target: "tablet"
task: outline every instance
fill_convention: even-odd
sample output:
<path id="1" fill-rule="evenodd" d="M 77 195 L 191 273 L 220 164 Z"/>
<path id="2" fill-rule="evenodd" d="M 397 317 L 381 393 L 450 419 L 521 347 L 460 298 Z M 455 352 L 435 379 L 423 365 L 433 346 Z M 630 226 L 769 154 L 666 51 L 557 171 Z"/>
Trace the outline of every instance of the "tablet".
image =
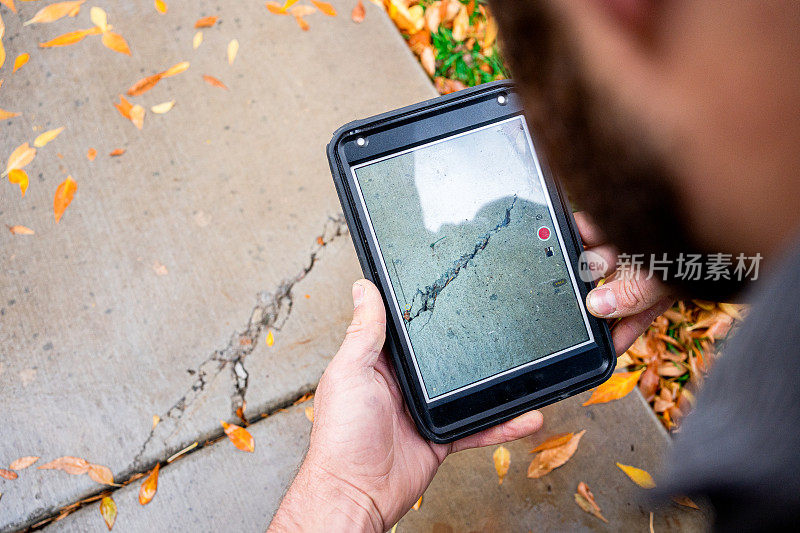
<path id="1" fill-rule="evenodd" d="M 567 202 L 539 156 L 512 85 L 506 81 L 483 85 L 344 126 L 337 131 L 327 150 L 337 190 L 365 276 L 380 288 L 387 310 L 387 345 L 409 410 L 423 436 L 435 442 L 449 442 L 597 385 L 613 373 L 614 356 L 607 324 L 587 313 L 584 302 L 593 282 L 581 279 L 578 259 L 582 248 Z"/>

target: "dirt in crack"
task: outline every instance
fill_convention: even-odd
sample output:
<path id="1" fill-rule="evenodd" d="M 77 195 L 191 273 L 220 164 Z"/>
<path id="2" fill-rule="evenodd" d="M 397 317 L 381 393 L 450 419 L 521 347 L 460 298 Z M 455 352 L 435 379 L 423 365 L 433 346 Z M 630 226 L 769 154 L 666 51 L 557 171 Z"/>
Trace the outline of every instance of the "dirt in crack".
<path id="1" fill-rule="evenodd" d="M 439 277 L 434 283 L 416 291 L 412 298 L 405 320 L 408 324 L 423 313 L 433 311 L 438 297 L 441 293 L 477 255 L 487 247 L 492 236 L 510 224 L 511 220 L 511 213 L 517 201 L 517 195 L 514 195 L 512 202 L 506 209 L 503 219 L 480 238 L 472 250 L 464 254 L 453 262 L 452 266 Z"/>

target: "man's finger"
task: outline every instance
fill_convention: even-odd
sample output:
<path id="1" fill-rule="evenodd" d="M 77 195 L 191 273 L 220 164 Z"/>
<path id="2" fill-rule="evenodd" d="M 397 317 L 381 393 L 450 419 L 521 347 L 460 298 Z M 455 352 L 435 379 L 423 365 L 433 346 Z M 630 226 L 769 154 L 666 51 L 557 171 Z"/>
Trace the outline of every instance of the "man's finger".
<path id="1" fill-rule="evenodd" d="M 667 296 L 658 301 L 654 306 L 638 314 L 626 317 L 622 319 L 613 326 L 612 331 L 612 338 L 617 356 L 622 355 L 635 341 L 641 334 L 645 332 L 655 318 L 659 316 L 670 307 L 674 302 L 674 298 Z"/>
<path id="2" fill-rule="evenodd" d="M 581 238 L 585 247 L 594 247 L 606 243 L 606 237 L 585 212 L 575 212 L 574 216 Z"/>
<path id="3" fill-rule="evenodd" d="M 588 309 L 593 315 L 604 318 L 614 318 L 634 315 L 650 308 L 663 298 L 669 295 L 669 290 L 656 278 L 646 279 L 642 277 L 617 277 L 592 290 L 588 295 L 586 303 Z"/>
<path id="4" fill-rule="evenodd" d="M 454 442 L 451 451 L 455 452 L 467 449 L 498 444 L 515 440 L 525 437 L 537 431 L 541 428 L 543 422 L 543 418 L 540 411 L 530 411 L 510 420 L 498 425 Z"/>
<path id="5" fill-rule="evenodd" d="M 339 364 L 345 364 L 354 363 L 361 366 L 374 366 L 385 340 L 386 318 L 384 305 L 380 294 L 375 285 L 367 280 L 363 279 L 353 284 L 352 291 L 354 308 L 353 319 L 347 330 L 345 338 L 335 358 Z"/>

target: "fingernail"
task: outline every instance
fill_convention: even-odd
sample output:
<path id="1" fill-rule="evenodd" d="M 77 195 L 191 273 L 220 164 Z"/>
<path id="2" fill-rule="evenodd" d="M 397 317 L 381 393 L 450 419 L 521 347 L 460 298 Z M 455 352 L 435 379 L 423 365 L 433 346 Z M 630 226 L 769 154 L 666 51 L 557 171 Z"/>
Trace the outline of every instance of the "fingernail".
<path id="1" fill-rule="evenodd" d="M 598 288 L 600 289 L 595 289 L 590 292 L 587 299 L 587 306 L 592 313 L 598 316 L 608 316 L 614 313 L 617 307 L 615 295 L 611 289 Z"/>
<path id="2" fill-rule="evenodd" d="M 354 308 L 358 307 L 364 298 L 365 290 L 364 286 L 359 282 L 353 283 L 352 293 Z"/>

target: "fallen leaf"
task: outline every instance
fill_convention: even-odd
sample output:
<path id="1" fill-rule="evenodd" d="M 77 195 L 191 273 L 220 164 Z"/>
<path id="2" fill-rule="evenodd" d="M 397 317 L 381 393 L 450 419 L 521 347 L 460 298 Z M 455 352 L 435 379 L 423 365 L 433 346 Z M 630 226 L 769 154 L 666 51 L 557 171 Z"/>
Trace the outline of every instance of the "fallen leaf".
<path id="1" fill-rule="evenodd" d="M 194 34 L 192 44 L 193 49 L 197 50 L 202 43 L 203 39 L 203 33 L 200 29 Z"/>
<path id="2" fill-rule="evenodd" d="M 180 62 L 166 70 L 150 76 L 141 79 L 135 83 L 128 89 L 127 94 L 130 96 L 137 96 L 149 90 L 159 82 L 163 78 L 170 77 L 183 72 L 189 68 L 189 62 Z"/>
<path id="3" fill-rule="evenodd" d="M 11 112 L 0 108 L 0 120 L 3 120 L 15 117 L 20 115 L 20 113 L 18 112 Z"/>
<path id="4" fill-rule="evenodd" d="M 167 13 L 168 9 L 168 7 L 166 3 L 162 0 L 155 0 L 154 4 L 156 9 L 159 13 L 163 14 Z"/>
<path id="5" fill-rule="evenodd" d="M 228 62 L 231 66 L 233 64 L 237 55 L 239 48 L 239 43 L 237 39 L 232 39 L 229 43 L 227 49 L 227 56 Z"/>
<path id="6" fill-rule="evenodd" d="M 283 9 L 281 5 L 274 1 L 267 1 L 265 4 L 267 9 L 272 13 L 278 15 L 288 15 Z"/>
<path id="7" fill-rule="evenodd" d="M 424 47 L 420 55 L 420 62 L 423 68 L 429 76 L 434 76 L 436 67 L 435 62 L 435 56 L 434 51 L 432 46 L 428 45 L 429 46 Z"/>
<path id="8" fill-rule="evenodd" d="M 699 506 L 692 500 L 686 496 L 672 496 L 672 501 L 679 505 L 695 509 L 700 510 Z"/>
<path id="9" fill-rule="evenodd" d="M 131 56 L 130 48 L 124 38 L 119 34 L 109 31 L 105 31 L 102 36 L 102 44 L 108 48 L 119 53 Z"/>
<path id="10" fill-rule="evenodd" d="M 269 330 L 266 336 L 266 342 L 267 346 L 271 347 L 274 343 L 274 335 L 272 331 L 273 330 Z"/>
<path id="11" fill-rule="evenodd" d="M 111 496 L 107 496 L 102 498 L 100 505 L 100 512 L 109 531 L 113 529 L 117 514 L 117 508 L 115 503 Z"/>
<path id="12" fill-rule="evenodd" d="M 139 491 L 138 498 L 140 505 L 146 505 L 151 501 L 157 492 L 158 482 L 158 477 L 160 466 L 160 464 L 157 464 L 142 484 Z"/>
<path id="13" fill-rule="evenodd" d="M 0 16 L 0 68 L 2 67 L 5 61 L 6 57 L 6 52 L 2 40 L 5 30 L 5 25 L 3 21 L 2 16 Z"/>
<path id="14" fill-rule="evenodd" d="M 495 42 L 497 37 L 498 31 L 498 27 L 496 21 L 493 16 L 487 19 L 486 26 L 484 36 L 481 44 L 483 49 L 486 49 L 492 46 Z"/>
<path id="15" fill-rule="evenodd" d="M 37 456 L 25 456 L 15 460 L 9 465 L 9 469 L 14 470 L 22 470 L 29 467 L 35 463 L 40 458 Z"/>
<path id="16" fill-rule="evenodd" d="M 57 47 L 71 45 L 81 41 L 88 35 L 96 35 L 103 32 L 96 26 L 90 29 L 80 30 L 66 33 L 44 43 L 39 43 L 39 47 L 44 48 Z"/>
<path id="17" fill-rule="evenodd" d="M 23 235 L 32 235 L 36 233 L 31 229 L 25 226 L 19 225 L 9 226 L 9 230 L 12 234 Z"/>
<path id="18" fill-rule="evenodd" d="M 145 109 L 141 105 L 137 104 L 131 108 L 130 113 L 130 119 L 133 124 L 141 131 L 143 127 L 143 123 L 145 115 Z"/>
<path id="19" fill-rule="evenodd" d="M 307 5 L 297 5 L 289 10 L 289 13 L 294 16 L 304 17 L 312 14 L 316 13 L 317 9 L 315 7 Z"/>
<path id="20" fill-rule="evenodd" d="M 170 463 L 174 461 L 195 448 L 200 444 L 196 440 L 195 442 L 169 457 L 167 460 L 167 463 Z"/>
<path id="21" fill-rule="evenodd" d="M 633 481 L 638 485 L 646 489 L 650 489 L 655 487 L 655 483 L 651 475 L 646 471 L 636 467 L 621 464 L 617 461 L 616 465 Z"/>
<path id="22" fill-rule="evenodd" d="M 156 114 L 164 114 L 171 110 L 175 103 L 175 99 L 170 101 L 164 102 L 160 104 L 155 105 L 151 107 L 151 111 Z"/>
<path id="23" fill-rule="evenodd" d="M 281 8 L 281 10 L 285 12 L 287 10 L 295 4 L 299 0 L 287 0 Z"/>
<path id="24" fill-rule="evenodd" d="M 600 507 L 597 504 L 592 493 L 584 482 L 580 482 L 578 486 L 577 491 L 574 496 L 576 502 L 584 511 L 593 515 L 605 522 L 608 523 L 608 520 L 602 515 Z"/>
<path id="25" fill-rule="evenodd" d="M 328 16 L 336 16 L 337 14 L 336 10 L 330 3 L 318 0 L 311 0 L 311 2 L 319 11 Z"/>
<path id="26" fill-rule="evenodd" d="M 161 276 L 168 275 L 168 270 L 166 266 L 161 263 L 157 261 L 156 260 L 153 266 L 153 269 L 157 275 Z"/>
<path id="27" fill-rule="evenodd" d="M 304 31 L 308 31 L 310 28 L 309 24 L 303 18 L 299 16 L 295 16 L 295 19 L 299 27 Z"/>
<path id="28" fill-rule="evenodd" d="M 18 478 L 18 474 L 17 473 L 13 471 L 0 468 L 0 477 L 1 477 L 7 480 L 14 480 Z"/>
<path id="29" fill-rule="evenodd" d="M 87 473 L 90 465 L 88 462 L 81 458 L 69 456 L 64 456 L 42 465 L 37 468 L 40 469 L 44 469 L 61 470 L 72 475 L 82 475 Z"/>
<path id="30" fill-rule="evenodd" d="M 107 15 L 105 11 L 99 7 L 95 6 L 90 9 L 90 19 L 93 24 L 98 27 L 104 32 L 108 30 Z"/>
<path id="31" fill-rule="evenodd" d="M 24 170 L 18 169 L 13 169 L 8 173 L 8 178 L 10 183 L 19 185 L 22 197 L 24 198 L 27 189 L 29 184 L 29 178 L 27 174 Z"/>
<path id="32" fill-rule="evenodd" d="M 420 507 L 422 502 L 422 496 L 420 496 L 420 497 L 414 505 L 412 506 L 412 510 L 419 510 Z"/>
<path id="33" fill-rule="evenodd" d="M 89 161 L 94 161 L 94 158 L 95 160 L 97 154 L 97 150 L 93 148 L 89 148 L 87 152 L 87 157 Z"/>
<path id="34" fill-rule="evenodd" d="M 160 421 L 161 420 L 159 416 L 157 415 L 153 415 L 152 420 L 152 429 L 154 430 Z"/>
<path id="35" fill-rule="evenodd" d="M 466 5 L 462 5 L 458 13 L 453 22 L 452 35 L 453 40 L 458 41 L 462 41 L 466 38 L 467 30 L 469 26 L 469 17 Z"/>
<path id="36" fill-rule="evenodd" d="M 94 464 L 90 464 L 88 472 L 89 477 L 94 481 L 101 484 L 113 485 L 114 483 L 113 475 L 111 471 L 108 467 L 101 465 Z"/>
<path id="37" fill-rule="evenodd" d="M 36 149 L 29 146 L 27 142 L 26 142 L 16 148 L 9 157 L 4 175 L 8 174 L 12 169 L 20 169 L 24 167 L 32 161 L 36 154 Z"/>
<path id="38" fill-rule="evenodd" d="M 424 16 L 424 12 L 420 13 L 418 21 L 402 0 L 388 0 L 387 5 L 387 13 L 389 16 L 401 30 L 412 34 L 422 29 L 425 23 Z"/>
<path id="39" fill-rule="evenodd" d="M 313 423 L 314 419 L 314 410 L 313 405 L 308 405 L 310 406 L 306 406 L 304 410 L 306 418 L 311 422 Z"/>
<path id="40" fill-rule="evenodd" d="M 219 17 L 213 16 L 209 16 L 198 19 L 195 23 L 194 28 L 201 28 L 212 27 L 217 21 Z"/>
<path id="41" fill-rule="evenodd" d="M 57 188 L 54 198 L 54 214 L 56 223 L 59 222 L 65 210 L 70 204 L 77 189 L 77 183 L 72 178 L 70 174 Z"/>
<path id="42" fill-rule="evenodd" d="M 131 117 L 130 112 L 133 106 L 130 102 L 121 95 L 119 95 L 120 101 L 119 103 L 114 103 L 115 108 L 119 111 L 122 116 L 130 120 Z"/>
<path id="43" fill-rule="evenodd" d="M 12 73 L 16 72 L 18 70 L 28 62 L 30 58 L 30 54 L 24 53 L 18 56 L 15 60 L 13 68 Z"/>
<path id="44" fill-rule="evenodd" d="M 555 448 L 563 445 L 570 441 L 574 434 L 575 433 L 570 432 L 568 433 L 561 433 L 550 437 L 534 448 L 530 453 L 537 453 L 549 449 Z"/>
<path id="45" fill-rule="evenodd" d="M 643 370 L 638 370 L 633 372 L 623 372 L 615 373 L 605 382 L 595 388 L 590 398 L 581 405 L 585 406 L 612 401 L 623 397 L 630 393 L 636 385 Z"/>
<path id="46" fill-rule="evenodd" d="M 79 0 L 75 1 L 67 1 L 51 4 L 41 9 L 29 20 L 24 23 L 23 26 L 36 23 L 48 23 L 53 22 L 68 15 L 72 17 L 76 16 L 85 0 Z"/>
<path id="47" fill-rule="evenodd" d="M 228 90 L 227 86 L 218 79 L 212 76 L 207 75 L 203 75 L 203 80 L 210 85 L 221 88 L 227 90 Z"/>
<path id="48" fill-rule="evenodd" d="M 502 484 L 510 465 L 510 452 L 505 447 L 501 445 L 494 452 L 492 457 L 493 457 L 494 466 L 498 476 L 498 484 Z"/>
<path id="49" fill-rule="evenodd" d="M 424 14 L 425 23 L 427 30 L 426 34 L 437 34 L 439 26 L 441 22 L 441 1 L 437 0 L 429 5 Z"/>
<path id="50" fill-rule="evenodd" d="M 352 11 L 351 16 L 352 21 L 356 23 L 361 23 L 365 18 L 366 12 L 362 0 L 358 0 L 358 2 Z"/>
<path id="51" fill-rule="evenodd" d="M 539 478 L 545 475 L 564 464 L 573 456 L 577 449 L 579 442 L 586 430 L 582 430 L 570 438 L 570 440 L 560 446 L 544 450 L 536 455 L 528 467 L 527 474 L 527 478 Z"/>
<path id="52" fill-rule="evenodd" d="M 53 140 L 66 128 L 61 127 L 59 128 L 53 129 L 45 132 L 36 137 L 34 141 L 34 146 L 38 148 L 44 147 L 47 144 Z"/>
<path id="53" fill-rule="evenodd" d="M 114 157 L 123 155 L 126 151 L 126 149 L 122 148 L 118 148 L 113 150 L 109 153 L 109 156 Z"/>
<path id="54" fill-rule="evenodd" d="M 230 424 L 224 421 L 220 421 L 225 433 L 236 448 L 243 451 L 250 452 L 254 452 L 255 444 L 252 435 L 244 428 L 234 424 Z"/>

